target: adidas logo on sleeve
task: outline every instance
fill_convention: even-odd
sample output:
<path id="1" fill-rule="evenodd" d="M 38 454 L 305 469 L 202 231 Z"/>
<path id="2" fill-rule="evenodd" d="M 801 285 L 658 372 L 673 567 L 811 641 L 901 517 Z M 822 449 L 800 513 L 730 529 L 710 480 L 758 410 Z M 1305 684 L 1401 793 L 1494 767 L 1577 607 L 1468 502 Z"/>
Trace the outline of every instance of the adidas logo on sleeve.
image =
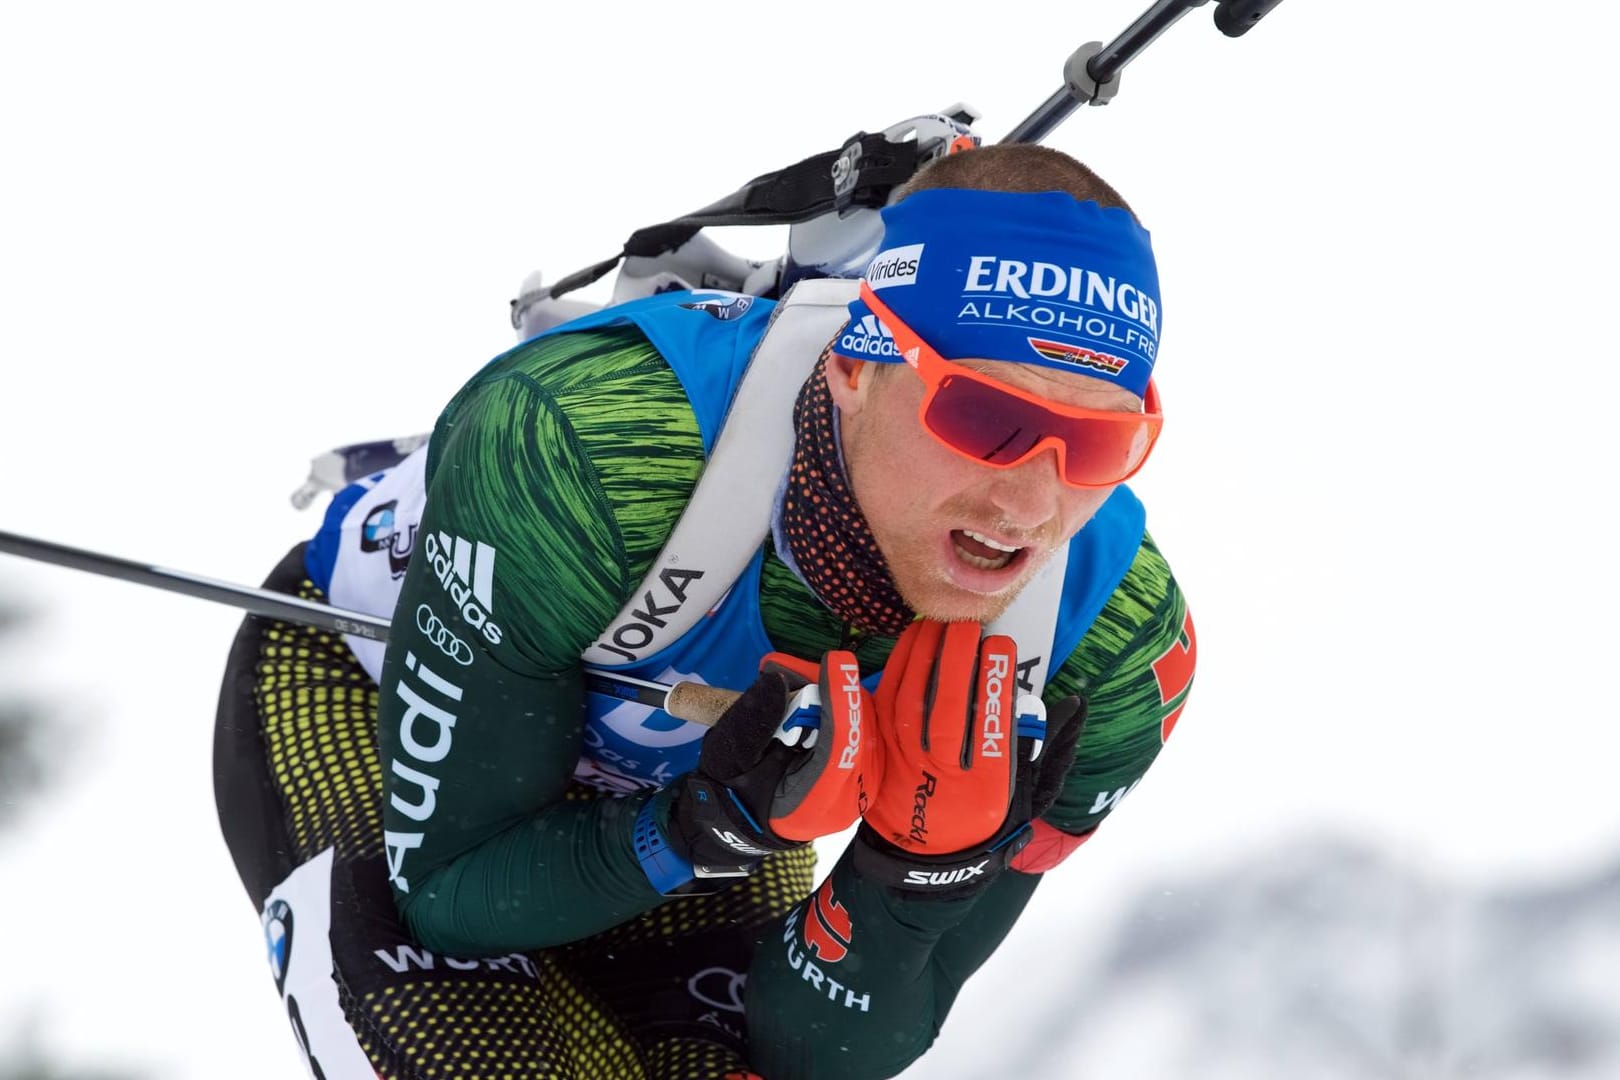
<path id="1" fill-rule="evenodd" d="M 428 534 L 424 549 L 435 578 L 453 601 L 466 623 L 481 634 L 492 645 L 500 645 L 503 635 L 500 627 L 492 622 L 493 591 L 496 551 L 492 546 L 482 542 L 474 542 L 442 532 Z"/>

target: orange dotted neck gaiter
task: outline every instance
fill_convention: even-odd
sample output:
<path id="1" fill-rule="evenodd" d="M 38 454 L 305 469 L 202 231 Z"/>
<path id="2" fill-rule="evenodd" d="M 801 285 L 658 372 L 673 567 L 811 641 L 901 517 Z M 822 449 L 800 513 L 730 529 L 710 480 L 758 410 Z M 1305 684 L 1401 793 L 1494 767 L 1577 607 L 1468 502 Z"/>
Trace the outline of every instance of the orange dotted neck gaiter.
<path id="1" fill-rule="evenodd" d="M 821 602 L 847 623 L 866 632 L 886 636 L 899 635 L 915 616 L 902 598 L 846 480 L 834 420 L 834 405 L 826 382 L 824 354 L 799 394 L 794 408 L 795 452 L 783 500 L 781 529 L 800 574 Z"/>

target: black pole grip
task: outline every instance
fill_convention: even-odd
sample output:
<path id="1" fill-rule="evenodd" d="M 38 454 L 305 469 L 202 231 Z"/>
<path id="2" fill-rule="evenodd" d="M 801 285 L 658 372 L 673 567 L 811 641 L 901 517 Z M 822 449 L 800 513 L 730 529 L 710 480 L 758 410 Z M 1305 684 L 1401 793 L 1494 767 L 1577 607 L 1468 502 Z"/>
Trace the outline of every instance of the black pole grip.
<path id="1" fill-rule="evenodd" d="M 1218 29 L 1228 37 L 1240 37 L 1282 1 L 1280 0 L 1218 0 L 1213 19 Z"/>

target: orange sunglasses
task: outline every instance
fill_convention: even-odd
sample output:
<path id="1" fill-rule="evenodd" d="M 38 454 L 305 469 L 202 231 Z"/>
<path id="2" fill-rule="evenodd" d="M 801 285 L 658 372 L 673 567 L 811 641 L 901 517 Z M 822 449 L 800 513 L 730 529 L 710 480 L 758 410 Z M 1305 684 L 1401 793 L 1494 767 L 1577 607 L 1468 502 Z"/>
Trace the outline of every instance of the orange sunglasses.
<path id="1" fill-rule="evenodd" d="M 919 410 L 920 423 L 939 443 L 967 458 L 995 468 L 1015 468 L 1051 446 L 1056 450 L 1060 476 L 1066 484 L 1079 488 L 1111 487 L 1133 476 L 1145 462 L 1161 430 L 1163 419 L 1156 385 L 1150 378 L 1145 395 L 1145 412 L 1129 413 L 1061 405 L 944 359 L 884 304 L 866 282 L 861 282 L 860 297 L 892 333 L 900 353 L 925 384 L 926 392 Z"/>

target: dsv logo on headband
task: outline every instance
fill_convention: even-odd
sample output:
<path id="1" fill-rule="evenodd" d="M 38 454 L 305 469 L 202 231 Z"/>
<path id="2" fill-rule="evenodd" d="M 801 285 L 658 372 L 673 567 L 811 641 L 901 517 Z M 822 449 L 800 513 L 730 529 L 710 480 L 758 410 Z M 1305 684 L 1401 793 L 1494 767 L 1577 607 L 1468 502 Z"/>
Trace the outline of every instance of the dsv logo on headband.
<path id="1" fill-rule="evenodd" d="M 439 649 L 462 666 L 470 666 L 475 658 L 471 647 L 449 630 L 425 602 L 416 609 L 416 623 L 419 630 Z"/>
<path id="2" fill-rule="evenodd" d="M 900 353 L 888 329 L 871 313 L 865 315 L 857 322 L 850 324 L 839 340 L 839 349 L 848 356 L 899 359 Z"/>

